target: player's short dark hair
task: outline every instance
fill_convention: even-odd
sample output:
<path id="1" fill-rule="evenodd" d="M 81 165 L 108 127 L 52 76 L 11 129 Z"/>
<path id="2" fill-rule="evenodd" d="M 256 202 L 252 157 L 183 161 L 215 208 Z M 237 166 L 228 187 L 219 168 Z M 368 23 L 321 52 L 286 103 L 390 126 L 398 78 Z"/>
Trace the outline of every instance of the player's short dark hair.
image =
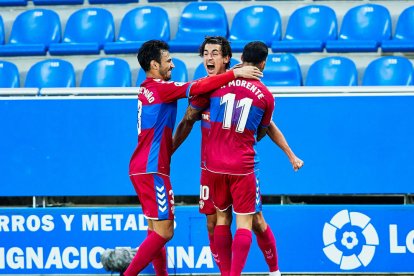
<path id="1" fill-rule="evenodd" d="M 242 53 L 242 58 L 243 62 L 252 63 L 253 65 L 257 65 L 264 61 L 266 61 L 268 54 L 268 48 L 266 44 L 260 41 L 252 41 L 245 45 L 245 46 Z"/>
<path id="2" fill-rule="evenodd" d="M 204 51 L 206 43 L 207 44 L 216 44 L 221 46 L 221 50 L 223 58 L 224 57 L 229 57 L 231 60 L 232 55 L 232 51 L 230 46 L 230 42 L 224 37 L 220 36 L 206 36 L 204 40 L 199 49 L 199 56 L 202 57 L 204 56 Z M 226 63 L 226 69 L 230 68 L 230 61 L 227 65 Z"/>
<path id="3" fill-rule="evenodd" d="M 159 63 L 161 63 L 161 51 L 166 50 L 164 51 L 169 51 L 169 46 L 166 42 L 159 40 L 149 40 L 144 43 L 139 50 L 137 56 L 138 61 L 142 69 L 146 72 L 150 70 L 150 64 L 153 59 Z"/>

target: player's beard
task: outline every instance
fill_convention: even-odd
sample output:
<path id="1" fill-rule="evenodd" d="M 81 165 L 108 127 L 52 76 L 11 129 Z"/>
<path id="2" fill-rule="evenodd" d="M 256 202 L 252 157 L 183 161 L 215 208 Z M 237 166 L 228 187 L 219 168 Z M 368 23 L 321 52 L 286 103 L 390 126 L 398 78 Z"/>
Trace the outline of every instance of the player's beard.
<path id="1" fill-rule="evenodd" d="M 171 69 L 167 69 L 164 71 L 165 70 L 160 70 L 160 75 L 161 75 L 163 80 L 167 81 L 171 80 L 171 71 L 172 73 Z"/>

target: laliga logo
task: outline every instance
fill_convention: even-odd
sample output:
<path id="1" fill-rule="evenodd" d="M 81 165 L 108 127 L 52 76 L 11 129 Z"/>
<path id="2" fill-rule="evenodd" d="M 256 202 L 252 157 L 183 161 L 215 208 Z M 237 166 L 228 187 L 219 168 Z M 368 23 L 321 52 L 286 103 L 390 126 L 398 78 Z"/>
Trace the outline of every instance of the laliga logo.
<path id="1" fill-rule="evenodd" d="M 325 223 L 323 230 L 323 241 L 325 246 L 323 250 L 326 256 L 333 262 L 339 265 L 341 270 L 352 270 L 364 265 L 365 267 L 370 263 L 374 256 L 376 246 L 379 245 L 379 239 L 376 230 L 370 222 L 371 219 L 367 216 L 358 212 L 348 212 L 348 210 L 342 210 L 333 216 L 329 223 Z"/>

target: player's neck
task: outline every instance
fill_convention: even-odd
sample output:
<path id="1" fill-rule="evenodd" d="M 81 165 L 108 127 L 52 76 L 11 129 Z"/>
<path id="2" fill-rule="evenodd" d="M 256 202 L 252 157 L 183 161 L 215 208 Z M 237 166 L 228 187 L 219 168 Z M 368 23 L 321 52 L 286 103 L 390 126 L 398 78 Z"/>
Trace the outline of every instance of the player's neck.
<path id="1" fill-rule="evenodd" d="M 147 71 L 146 74 L 146 78 L 160 79 L 164 79 L 163 78 L 159 73 L 160 72 L 153 70 L 149 70 L 151 71 Z"/>

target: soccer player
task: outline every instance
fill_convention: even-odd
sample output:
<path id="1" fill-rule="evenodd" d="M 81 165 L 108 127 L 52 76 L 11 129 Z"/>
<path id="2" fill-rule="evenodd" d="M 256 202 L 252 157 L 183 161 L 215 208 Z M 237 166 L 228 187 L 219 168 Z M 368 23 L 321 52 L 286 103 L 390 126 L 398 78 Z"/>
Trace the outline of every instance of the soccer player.
<path id="1" fill-rule="evenodd" d="M 169 81 L 171 77 L 171 71 L 174 67 L 167 43 L 157 40 L 151 40 L 144 43 L 139 50 L 137 58 L 140 65 L 146 73 L 146 79 L 140 86 L 138 96 L 138 114 L 137 119 L 138 143 L 130 161 L 129 172 L 130 178 L 140 201 L 144 215 L 148 220 L 148 235 L 139 247 L 135 256 L 129 266 L 121 275 L 131 276 L 136 275 L 152 261 L 155 260 L 154 264 L 157 275 L 167 275 L 166 267 L 165 244 L 173 237 L 174 202 L 174 196 L 169 176 L 170 172 L 170 163 L 172 151 L 172 134 L 176 118 L 177 100 L 181 98 L 192 96 L 208 92 L 221 86 L 238 77 L 245 77 L 257 79 L 263 75 L 256 67 L 238 68 L 215 77 L 187 83 L 180 83 Z"/>
<path id="2" fill-rule="evenodd" d="M 252 233 L 253 215 L 261 210 L 261 198 L 258 174 L 258 166 L 257 153 L 255 149 L 256 143 L 264 137 L 270 124 L 274 108 L 274 99 L 270 91 L 259 81 L 239 78 L 216 90 L 210 96 L 210 127 L 209 138 L 205 150 L 205 166 L 208 174 L 208 178 L 213 188 L 212 199 L 217 210 L 217 224 L 214 231 L 214 241 L 221 263 L 222 275 L 229 275 L 233 276 L 240 275 L 244 267 L 252 240 Z M 250 42 L 244 48 L 242 56 L 243 65 L 254 65 L 263 71 L 268 53 L 268 47 L 263 42 Z M 226 211 L 232 207 L 236 214 L 236 222 L 237 228 L 233 242 L 228 236 L 226 231 L 222 231 L 223 227 L 229 227 Z"/>
<path id="3" fill-rule="evenodd" d="M 210 243 L 210 248 L 213 256 L 220 269 L 220 263 L 214 244 L 214 230 L 217 220 L 215 207 L 209 197 L 211 193 L 211 188 L 207 179 L 204 164 L 204 151 L 207 141 L 210 124 L 209 119 L 209 100 L 204 96 L 192 98 L 184 116 L 178 127 L 174 135 L 173 144 L 173 150 L 177 149 L 189 134 L 195 121 L 201 120 L 202 141 L 201 142 L 201 159 L 202 163 L 201 168 L 199 212 L 206 215 L 208 235 Z M 212 76 L 223 73 L 230 67 L 230 61 L 232 54 L 229 42 L 223 37 L 207 37 L 200 47 L 199 55 L 204 58 L 203 62 L 209 76 Z M 280 275 L 278 264 L 276 246 L 276 242 L 272 231 L 265 221 L 262 212 L 254 214 L 253 229 L 257 238 L 258 244 L 264 256 L 269 268 L 270 275 Z M 302 167 L 303 161 L 297 158 L 287 143 L 282 133 L 272 121 L 268 133 L 272 140 L 286 153 L 295 171 Z M 226 231 L 227 236 L 231 239 L 230 226 Z M 226 216 L 231 225 L 231 211 Z"/>

